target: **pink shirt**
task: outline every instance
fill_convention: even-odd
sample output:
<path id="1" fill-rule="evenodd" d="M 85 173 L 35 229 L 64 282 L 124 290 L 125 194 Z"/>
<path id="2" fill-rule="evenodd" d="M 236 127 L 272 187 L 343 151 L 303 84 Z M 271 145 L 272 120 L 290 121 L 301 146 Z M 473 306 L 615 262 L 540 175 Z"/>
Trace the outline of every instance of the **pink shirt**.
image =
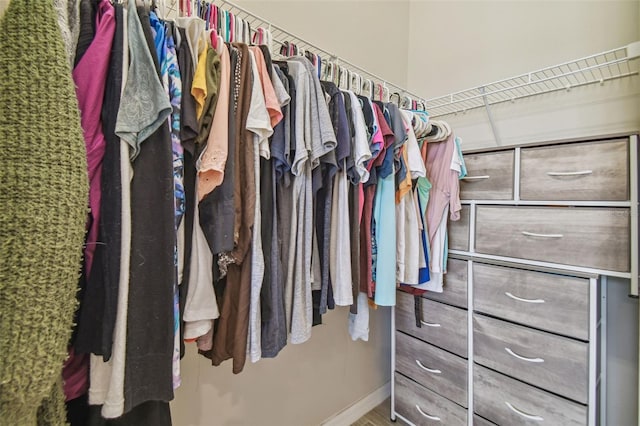
<path id="1" fill-rule="evenodd" d="M 427 157 L 426 161 L 427 177 L 432 184 L 427 207 L 427 224 L 429 236 L 429 240 L 432 242 L 442 218 L 448 206 L 450 213 L 450 220 L 459 220 L 461 207 L 458 182 L 459 176 L 457 171 L 451 168 L 451 161 L 455 148 L 455 137 L 452 133 L 445 141 L 439 142 L 430 142 L 427 147 Z"/>
<path id="2" fill-rule="evenodd" d="M 274 87 L 270 79 L 270 74 L 267 69 L 262 50 L 256 46 L 250 46 L 249 48 L 254 54 L 263 90 L 263 94 L 265 98 L 265 103 L 270 117 L 271 127 L 273 128 L 282 120 L 283 116 Z"/>

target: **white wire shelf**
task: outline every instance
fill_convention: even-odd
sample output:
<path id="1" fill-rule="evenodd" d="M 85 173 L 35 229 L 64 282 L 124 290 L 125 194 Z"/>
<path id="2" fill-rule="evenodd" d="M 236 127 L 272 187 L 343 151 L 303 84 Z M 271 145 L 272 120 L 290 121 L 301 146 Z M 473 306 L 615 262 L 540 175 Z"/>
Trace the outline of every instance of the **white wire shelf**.
<path id="1" fill-rule="evenodd" d="M 404 102 L 408 97 L 424 106 L 424 98 L 401 87 L 380 76 L 370 72 L 359 66 L 311 43 L 239 6 L 232 1 L 228 0 L 210 0 L 214 3 L 248 22 L 251 26 L 252 30 L 261 27 L 268 29 L 271 33 L 273 42 L 281 46 L 286 42 L 292 43 L 297 47 L 299 51 L 309 51 L 320 55 L 323 61 L 330 61 L 353 74 L 354 73 L 363 79 L 367 79 L 379 84 L 384 93 L 381 94 L 376 87 L 373 96 L 378 100 L 382 94 L 388 100 L 393 97 L 393 100 L 399 102 Z M 271 50 L 277 57 L 279 49 L 272 46 Z M 354 88 L 354 91 L 361 92 L 363 88 Z M 397 99 L 393 96 L 397 94 Z"/>
<path id="2" fill-rule="evenodd" d="M 343 69 L 379 84 L 374 91 L 373 96 L 376 100 L 385 97 L 387 101 L 391 98 L 404 106 L 408 100 L 416 100 L 421 108 L 426 105 L 426 110 L 432 118 L 465 112 L 473 109 L 533 96 L 593 84 L 603 84 L 608 81 L 639 74 L 640 41 L 615 49 L 486 84 L 445 95 L 425 100 L 425 98 L 409 91 L 336 55 L 309 42 L 239 6 L 230 0 L 208 0 L 249 23 L 253 32 L 260 27 L 268 29 L 276 46 L 270 46 L 273 56 L 279 56 L 279 47 L 287 42 L 296 45 L 299 52 L 309 51 L 320 55 L 323 61 L 334 63 Z M 177 13 L 178 0 L 171 0 L 163 2 L 170 12 Z M 362 87 L 357 87 L 354 91 L 363 92 Z M 345 87 L 351 87 L 348 82 Z"/>
<path id="3" fill-rule="evenodd" d="M 569 90 L 576 87 L 592 84 L 603 84 L 608 81 L 629 76 L 638 75 L 638 58 L 640 54 L 640 42 L 635 42 L 626 46 L 534 71 L 524 74 L 442 96 L 426 100 L 427 111 L 431 117 L 435 117 L 458 113 L 485 106 L 561 90 Z"/>
<path id="4" fill-rule="evenodd" d="M 273 44 L 278 46 L 269 46 L 273 56 L 279 57 L 279 48 L 287 43 L 296 45 L 298 52 L 308 51 L 320 55 L 323 63 L 330 62 L 342 69 L 345 76 L 341 87 L 353 89 L 355 93 L 370 95 L 370 86 L 367 82 L 365 91 L 359 83 L 356 87 L 353 83 L 368 80 L 374 84 L 372 96 L 377 100 L 382 97 L 386 100 L 392 100 L 404 106 L 410 105 L 410 101 L 414 100 L 419 104 L 419 108 L 424 108 L 424 98 L 380 76 L 373 73 L 307 41 L 255 14 L 229 0 L 207 0 L 207 2 L 218 6 L 249 23 L 252 32 L 261 27 L 269 30 Z M 158 2 L 165 16 L 178 14 L 178 0 L 169 0 Z"/>

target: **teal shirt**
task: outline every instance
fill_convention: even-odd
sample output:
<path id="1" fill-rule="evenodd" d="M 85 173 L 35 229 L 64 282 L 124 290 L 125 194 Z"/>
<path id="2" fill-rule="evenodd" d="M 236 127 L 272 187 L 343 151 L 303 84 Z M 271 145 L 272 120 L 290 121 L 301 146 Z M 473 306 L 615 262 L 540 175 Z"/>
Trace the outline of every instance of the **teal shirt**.
<path id="1" fill-rule="evenodd" d="M 394 173 L 390 173 L 387 177 L 379 179 L 376 191 L 374 210 L 374 217 L 376 233 L 376 242 L 377 248 L 376 269 L 375 304 L 382 306 L 394 306 L 396 299 L 396 225 L 395 202 L 395 180 Z"/>

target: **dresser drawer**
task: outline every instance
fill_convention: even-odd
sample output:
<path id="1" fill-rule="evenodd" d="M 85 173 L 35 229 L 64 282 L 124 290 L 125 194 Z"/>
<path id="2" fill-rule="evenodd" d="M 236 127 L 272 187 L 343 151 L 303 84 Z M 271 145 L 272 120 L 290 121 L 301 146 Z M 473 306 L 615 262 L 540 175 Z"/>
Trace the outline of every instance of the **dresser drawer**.
<path id="1" fill-rule="evenodd" d="M 529 326 L 584 340 L 589 340 L 589 280 L 585 279 L 478 263 L 473 264 L 474 301 L 474 310 Z"/>
<path id="2" fill-rule="evenodd" d="M 422 327 L 416 327 L 414 309 L 414 296 L 401 292 L 397 292 L 396 319 L 396 329 L 463 357 L 467 358 L 467 311 L 423 298 L 421 317 Z"/>
<path id="3" fill-rule="evenodd" d="M 460 181 L 460 199 L 465 200 L 507 200 L 512 199 L 513 195 L 514 169 L 514 151 L 508 151 L 477 154 L 468 154 L 464 155 L 464 159 L 467 170 L 467 176 Z"/>
<path id="4" fill-rule="evenodd" d="M 495 423 L 481 417 L 476 414 L 474 414 L 473 419 L 473 426 L 495 426 Z"/>
<path id="5" fill-rule="evenodd" d="M 468 251 L 469 249 L 469 240 L 470 218 L 470 206 L 466 205 L 463 205 L 460 214 L 460 219 L 457 221 L 448 221 L 448 243 L 450 249 Z"/>
<path id="6" fill-rule="evenodd" d="M 583 426 L 587 424 L 587 407 L 570 401 L 474 364 L 474 411 L 497 424 L 506 426 L 521 425 Z"/>
<path id="7" fill-rule="evenodd" d="M 531 207 L 477 206 L 477 212 L 475 247 L 477 252 L 579 266 L 625 272 L 629 271 L 629 252 L 630 220 L 629 209 L 623 208 L 555 207 Z"/>
<path id="8" fill-rule="evenodd" d="M 395 390 L 395 411 L 410 421 L 417 426 L 428 425 L 467 426 L 467 410 L 426 388 L 396 373 L 394 382 Z"/>
<path id="9" fill-rule="evenodd" d="M 397 371 L 411 378 L 424 386 L 449 399 L 465 407 L 467 406 L 467 360 L 464 359 L 424 342 L 396 331 L 396 360 L 395 367 Z"/>
<path id="10" fill-rule="evenodd" d="M 478 363 L 531 384 L 582 403 L 588 403 L 588 344 L 502 321 L 474 314 L 474 360 Z"/>
<path id="11" fill-rule="evenodd" d="M 467 307 L 467 280 L 468 276 L 467 261 L 449 258 L 447 265 L 447 272 L 444 276 L 443 292 L 439 293 L 427 291 L 423 297 L 430 299 L 465 308 Z"/>
<path id="12" fill-rule="evenodd" d="M 629 177 L 628 140 L 617 140 L 582 143 L 578 143 L 547 147 L 527 148 L 521 149 L 521 168 L 520 195 L 522 200 L 582 200 L 621 201 L 628 200 L 629 194 L 628 181 Z"/>

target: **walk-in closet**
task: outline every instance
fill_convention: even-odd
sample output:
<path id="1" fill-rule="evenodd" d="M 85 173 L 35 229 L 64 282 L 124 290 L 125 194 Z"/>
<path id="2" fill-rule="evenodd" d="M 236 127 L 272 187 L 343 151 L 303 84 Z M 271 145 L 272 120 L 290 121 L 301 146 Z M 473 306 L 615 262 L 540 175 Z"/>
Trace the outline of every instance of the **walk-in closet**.
<path id="1" fill-rule="evenodd" d="M 2 151 L 0 206 L 0 426 L 308 426 L 471 425 L 634 426 L 640 424 L 639 210 L 640 58 L 640 1 L 344 0 L 0 0 L 0 144 Z"/>

